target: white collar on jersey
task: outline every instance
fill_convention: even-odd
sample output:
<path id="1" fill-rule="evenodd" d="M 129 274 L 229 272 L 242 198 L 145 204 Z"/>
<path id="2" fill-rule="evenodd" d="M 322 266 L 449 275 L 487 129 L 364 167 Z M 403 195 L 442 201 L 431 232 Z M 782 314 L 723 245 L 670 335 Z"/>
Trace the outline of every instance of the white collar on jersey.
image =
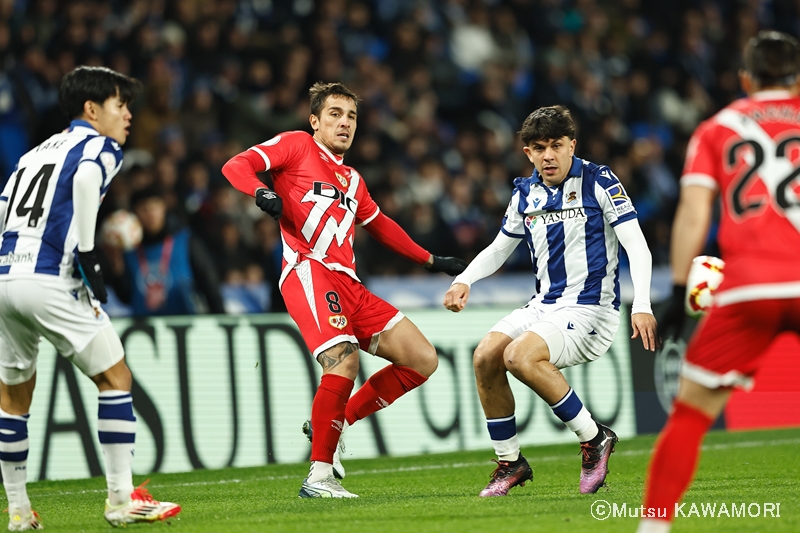
<path id="1" fill-rule="evenodd" d="M 787 90 L 777 89 L 775 90 L 769 90 L 759 91 L 750 95 L 750 99 L 758 101 L 767 100 L 783 100 L 793 98 L 793 95 Z"/>
<path id="2" fill-rule="evenodd" d="M 334 154 L 327 148 L 316 139 L 314 141 L 320 149 L 324 151 L 326 155 L 330 157 L 332 161 L 338 165 L 343 165 L 343 157 L 338 156 Z"/>
<path id="3" fill-rule="evenodd" d="M 71 121 L 70 126 L 68 132 L 74 132 L 89 135 L 100 135 L 87 121 L 77 119 Z"/>

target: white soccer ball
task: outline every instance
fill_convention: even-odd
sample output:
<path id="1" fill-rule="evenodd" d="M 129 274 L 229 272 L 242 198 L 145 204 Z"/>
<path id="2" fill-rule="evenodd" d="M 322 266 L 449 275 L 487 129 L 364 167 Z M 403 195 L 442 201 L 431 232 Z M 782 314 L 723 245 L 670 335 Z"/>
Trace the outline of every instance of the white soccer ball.
<path id="1" fill-rule="evenodd" d="M 697 256 L 693 260 L 687 280 L 687 288 L 685 304 L 686 311 L 689 316 L 699 320 L 713 303 L 713 296 L 723 279 L 723 273 L 725 264 L 722 259 L 711 256 Z"/>
<path id="2" fill-rule="evenodd" d="M 141 224 L 135 214 L 123 209 L 114 212 L 106 218 L 101 227 L 101 242 L 106 245 L 117 247 L 127 251 L 136 247 L 141 243 L 143 236 L 143 232 Z"/>

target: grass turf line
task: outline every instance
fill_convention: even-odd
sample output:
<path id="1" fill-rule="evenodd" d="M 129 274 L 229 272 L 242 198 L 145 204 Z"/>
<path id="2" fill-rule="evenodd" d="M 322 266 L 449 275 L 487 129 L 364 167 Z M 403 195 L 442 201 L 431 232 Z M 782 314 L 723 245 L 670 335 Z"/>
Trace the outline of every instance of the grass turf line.
<path id="1" fill-rule="evenodd" d="M 493 469 L 491 450 L 407 457 L 347 461 L 348 475 L 343 484 L 361 497 L 355 500 L 300 500 L 296 494 L 308 468 L 303 464 L 152 475 L 148 487 L 156 498 L 181 503 L 184 512 L 167 523 L 128 526 L 148 531 L 227 532 L 297 532 L 416 533 L 431 532 L 458 533 L 494 531 L 635 532 L 637 519 L 613 517 L 603 521 L 594 520 L 589 509 L 597 499 L 630 507 L 640 505 L 643 478 L 655 436 L 624 438 L 611 458 L 608 485 L 593 496 L 578 494 L 580 460 L 578 444 L 526 447 L 522 450 L 534 468 L 534 482 L 513 489 L 507 498 L 477 498 Z M 800 429 L 748 432 L 712 432 L 706 439 L 696 482 L 683 500 L 689 504 L 714 503 L 780 503 L 780 518 L 677 518 L 673 532 L 760 531 L 775 533 L 800 531 L 800 471 L 795 458 L 800 447 Z M 83 480 L 47 481 L 28 484 L 30 497 L 48 532 L 105 532 L 113 530 L 101 517 L 106 484 L 102 477 Z"/>

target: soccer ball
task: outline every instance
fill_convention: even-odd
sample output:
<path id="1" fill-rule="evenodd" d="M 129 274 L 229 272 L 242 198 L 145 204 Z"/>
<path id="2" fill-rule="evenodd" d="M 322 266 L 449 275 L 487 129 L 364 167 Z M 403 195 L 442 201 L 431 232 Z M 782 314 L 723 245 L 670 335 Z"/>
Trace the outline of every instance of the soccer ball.
<path id="1" fill-rule="evenodd" d="M 120 248 L 126 251 L 131 250 L 138 246 L 141 242 L 143 237 L 143 232 L 141 224 L 135 214 L 123 209 L 114 212 L 106 218 L 102 225 L 100 235 L 103 244 Z"/>
<path id="2" fill-rule="evenodd" d="M 689 316 L 699 320 L 705 313 L 708 308 L 712 305 L 714 293 L 719 286 L 723 278 L 724 260 L 711 256 L 699 256 L 694 258 L 688 275 L 685 305 L 686 311 Z"/>

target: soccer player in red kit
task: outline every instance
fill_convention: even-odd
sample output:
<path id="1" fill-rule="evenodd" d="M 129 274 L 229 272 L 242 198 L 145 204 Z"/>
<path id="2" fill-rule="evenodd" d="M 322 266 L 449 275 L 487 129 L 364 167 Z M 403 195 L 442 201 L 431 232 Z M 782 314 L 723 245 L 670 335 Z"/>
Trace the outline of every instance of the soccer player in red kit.
<path id="1" fill-rule="evenodd" d="M 314 430 L 309 476 L 303 482 L 299 497 L 356 498 L 336 480 L 345 473 L 334 456 L 342 432 L 347 426 L 393 403 L 399 397 L 424 383 L 438 365 L 435 349 L 414 324 L 397 309 L 368 291 L 356 276 L 353 243 L 355 225 L 360 225 L 387 248 L 435 273 L 460 274 L 467 264 L 459 258 L 434 256 L 418 245 L 393 221 L 382 213 L 371 197 L 360 174 L 343 163 L 343 155 L 350 147 L 356 130 L 358 97 L 341 83 L 317 83 L 309 90 L 313 136 L 303 131 L 285 132 L 230 159 L 221 171 L 237 190 L 255 196 L 258 207 L 279 220 L 283 242 L 283 269 L 278 283 L 288 310 L 313 355 L 322 366 L 323 375 L 312 405 L 311 424 Z M 373 376 L 350 398 L 359 365 L 359 348 L 392 362 Z M 271 170 L 275 191 L 271 191 L 257 178 L 256 172 Z"/>
<path id="2" fill-rule="evenodd" d="M 772 341 L 783 331 L 800 333 L 800 186 L 800 90 L 800 47 L 793 37 L 774 31 L 763 31 L 749 41 L 744 52 L 744 70 L 740 72 L 740 82 L 748 97 L 737 100 L 698 127 L 689 144 L 681 185 L 682 189 L 673 229 L 671 248 L 674 294 L 668 310 L 660 322 L 665 333 L 679 333 L 685 314 L 683 308 L 686 282 L 692 259 L 702 252 L 717 195 L 722 206 L 718 243 L 725 263 L 724 280 L 715 295 L 714 304 L 692 338 L 681 371 L 679 391 L 668 420 L 657 441 L 647 476 L 639 533 L 669 532 L 675 507 L 691 483 L 698 462 L 700 445 L 707 431 L 723 409 L 734 387 L 751 387 L 752 379 Z"/>

